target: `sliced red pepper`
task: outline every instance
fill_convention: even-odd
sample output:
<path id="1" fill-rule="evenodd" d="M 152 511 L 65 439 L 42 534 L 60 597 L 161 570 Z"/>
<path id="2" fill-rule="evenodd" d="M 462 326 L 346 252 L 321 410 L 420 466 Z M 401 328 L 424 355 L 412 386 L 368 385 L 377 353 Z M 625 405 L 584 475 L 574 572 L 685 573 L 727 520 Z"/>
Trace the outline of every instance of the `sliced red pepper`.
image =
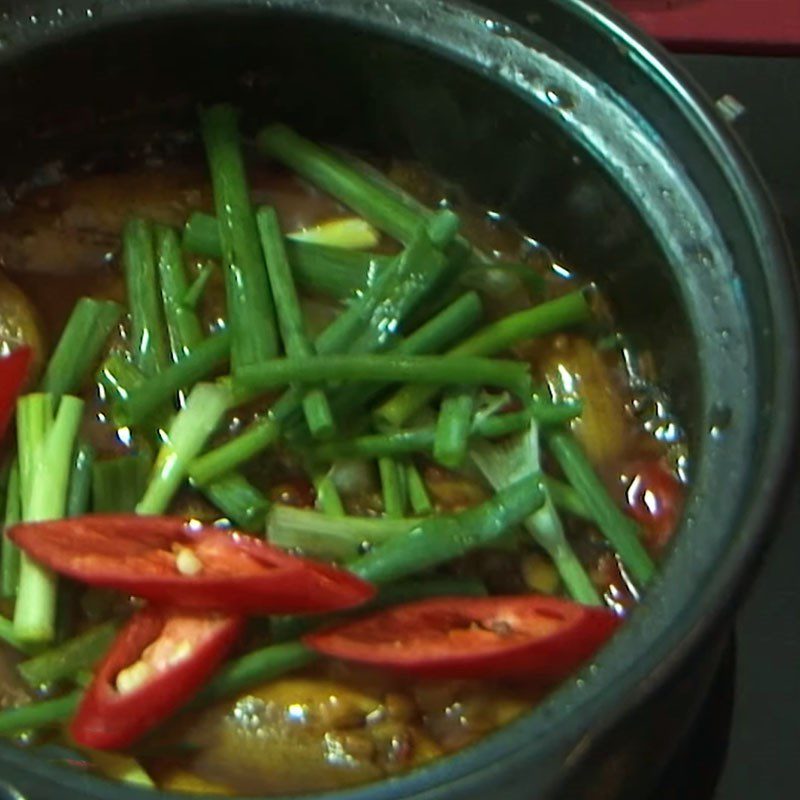
<path id="1" fill-rule="evenodd" d="M 136 613 L 118 635 L 96 673 L 70 726 L 70 733 L 78 744 L 97 749 L 126 748 L 189 700 L 211 675 L 235 643 L 243 628 L 243 618 L 206 612 L 186 611 L 152 606 Z"/>
<path id="2" fill-rule="evenodd" d="M 372 585 L 343 570 L 327 564 L 293 556 L 249 535 L 188 522 L 182 518 L 114 514 L 84 516 L 46 522 L 20 524 L 9 530 L 9 537 L 34 559 L 53 570 L 90 585 L 111 588 L 166 605 L 241 613 L 296 613 L 329 611 L 356 606 L 370 599 L 374 593 Z"/>
<path id="3" fill-rule="evenodd" d="M 15 409 L 17 399 L 23 388 L 27 379 L 33 355 L 31 347 L 23 346 L 0 358 L 0 440 L 2 440 Z"/>
<path id="4" fill-rule="evenodd" d="M 606 609 L 583 606 L 570 601 L 544 596 L 523 595 L 480 598 L 451 597 L 425 600 L 391 608 L 358 620 L 307 635 L 304 640 L 305 645 L 325 655 L 417 676 L 433 678 L 497 678 L 520 677 L 548 683 L 562 678 L 591 656 L 616 630 L 620 620 Z"/>
<path id="5" fill-rule="evenodd" d="M 651 459 L 643 459 L 631 463 L 622 470 L 622 476 L 625 488 L 625 500 L 628 514 L 632 517 L 643 527 L 647 544 L 650 550 L 655 553 L 661 552 L 670 540 L 677 527 L 683 504 L 683 493 L 682 486 L 674 475 L 661 460 Z"/>

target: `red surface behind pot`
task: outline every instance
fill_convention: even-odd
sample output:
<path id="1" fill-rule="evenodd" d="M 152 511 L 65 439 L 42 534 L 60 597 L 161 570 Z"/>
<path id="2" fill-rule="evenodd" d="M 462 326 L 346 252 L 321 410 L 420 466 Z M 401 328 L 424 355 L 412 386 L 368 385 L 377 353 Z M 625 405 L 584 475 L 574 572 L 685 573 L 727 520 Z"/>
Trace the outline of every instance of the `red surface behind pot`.
<path id="1" fill-rule="evenodd" d="M 746 52 L 800 52 L 800 0 L 610 0 L 610 2 L 653 36 L 672 48 L 688 51 L 741 53 Z"/>

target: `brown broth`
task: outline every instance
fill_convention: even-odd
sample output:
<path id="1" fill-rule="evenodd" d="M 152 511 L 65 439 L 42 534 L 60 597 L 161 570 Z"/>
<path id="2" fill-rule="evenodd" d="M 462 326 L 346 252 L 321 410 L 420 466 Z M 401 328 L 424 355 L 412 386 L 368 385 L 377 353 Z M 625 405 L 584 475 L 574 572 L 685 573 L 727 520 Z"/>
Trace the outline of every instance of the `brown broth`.
<path id="1" fill-rule="evenodd" d="M 387 675 L 324 661 L 318 667 L 272 681 L 191 717 L 181 717 L 166 727 L 135 754 L 161 787 L 230 793 L 278 794 L 344 787 L 396 774 L 468 745 L 527 710 L 547 691 L 543 687 L 495 683 L 400 681 Z M 182 224 L 190 210 L 210 210 L 210 192 L 204 169 L 184 166 L 149 166 L 120 173 L 78 174 L 20 195 L 14 207 L 0 218 L 0 263 L 3 273 L 23 290 L 42 319 L 45 340 L 53 346 L 77 298 L 86 295 L 124 300 L 125 290 L 118 259 L 119 234 L 126 216 L 135 214 L 173 225 Z M 655 440 L 634 413 L 636 395 L 618 349 L 601 350 L 585 334 L 560 334 L 519 346 L 515 352 L 558 397 L 580 394 L 587 406 L 583 418 L 572 426 L 615 498 L 625 500 L 620 478 L 623 465 L 638 458 L 662 458 L 672 464 L 683 449 L 680 439 L 670 444 Z M 576 285 L 553 268 L 548 252 L 531 246 L 515 226 L 445 190 L 441 183 L 415 165 L 397 163 L 388 168 L 390 177 L 431 205 L 447 198 L 466 222 L 466 235 L 486 251 L 506 258 L 526 261 L 546 279 L 546 297 L 558 296 Z M 464 559 L 452 568 L 458 573 L 480 575 L 493 591 L 560 590 L 557 575 L 542 554 L 515 546 Z M 255 202 L 274 204 L 285 228 L 294 229 L 347 213 L 337 204 L 286 173 L 259 167 L 250 174 Z M 568 520 L 568 535 L 597 585 L 612 605 L 628 607 L 636 600 L 623 573 L 599 533 L 587 524 Z M 272 499 L 307 506 L 311 495 L 307 479 L 288 453 L 277 451 L 249 467 L 249 477 Z M 482 502 L 490 493 L 474 476 L 451 472 L 421 458 L 419 462 L 437 511 L 456 511 Z M 102 422 L 103 405 L 94 399 L 92 419 L 85 428 L 102 457 L 125 450 L 112 427 Z M 20 688 L 9 653 L 0 652 L 0 699 L 18 703 Z M 350 513 L 380 514 L 380 494 L 368 488 L 345 499 Z M 213 518 L 214 509 L 188 491 L 177 497 L 172 510 Z M 518 294 L 496 300 L 489 316 L 498 316 L 531 304 Z M 209 321 L 220 313 L 221 284 L 217 281 L 203 307 Z M 87 387 L 87 396 L 95 398 L 95 387 Z M 242 410 L 239 415 L 245 421 L 252 410 Z"/>

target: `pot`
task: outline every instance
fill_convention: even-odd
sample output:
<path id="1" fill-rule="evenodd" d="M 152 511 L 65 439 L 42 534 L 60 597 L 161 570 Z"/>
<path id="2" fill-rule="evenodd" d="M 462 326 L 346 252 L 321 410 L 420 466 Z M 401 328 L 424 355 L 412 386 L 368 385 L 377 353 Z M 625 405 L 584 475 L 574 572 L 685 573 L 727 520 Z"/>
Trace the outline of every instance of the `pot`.
<path id="1" fill-rule="evenodd" d="M 759 179 L 731 133 L 685 75 L 657 48 L 611 12 L 584 0 L 510 1 L 508 8 L 527 28 L 473 6 L 429 0 L 115 0 L 90 3 L 43 0 L 16 4 L 0 20 L 0 141 L 4 155 L 2 179 L 12 182 L 52 156 L 92 153 L 111 137 L 132 136 L 149 126 L 189 127 L 195 102 L 224 98 L 240 104 L 253 125 L 270 117 L 285 120 L 310 135 L 359 149 L 413 156 L 525 228 L 599 281 L 611 298 L 622 326 L 655 353 L 661 377 L 688 429 L 693 454 L 692 487 L 677 543 L 639 611 L 593 664 L 536 710 L 470 749 L 398 779 L 336 794 L 337 800 L 464 799 L 490 793 L 503 799 L 641 797 L 691 718 L 713 670 L 720 634 L 741 596 L 783 497 L 783 482 L 794 443 L 797 401 L 796 299 L 787 246 Z M 5 743 L 0 748 L 1 797 L 37 799 L 60 796 L 118 800 L 145 800 L 152 793 L 103 781 Z"/>

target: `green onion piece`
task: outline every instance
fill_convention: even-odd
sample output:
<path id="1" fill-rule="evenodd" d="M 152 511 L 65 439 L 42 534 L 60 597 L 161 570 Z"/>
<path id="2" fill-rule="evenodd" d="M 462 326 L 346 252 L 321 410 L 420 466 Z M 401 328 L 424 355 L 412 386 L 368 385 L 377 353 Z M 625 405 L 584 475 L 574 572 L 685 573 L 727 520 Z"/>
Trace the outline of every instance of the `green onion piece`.
<path id="1" fill-rule="evenodd" d="M 264 128 L 257 136 L 256 142 L 261 151 L 281 162 L 324 191 L 332 195 L 376 227 L 403 242 L 409 242 L 420 222 L 424 221 L 428 212 L 420 205 L 409 201 L 398 192 L 383 187 L 336 155 L 303 138 L 284 125 L 275 124 Z"/>
<path id="2" fill-rule="evenodd" d="M 322 459 L 353 458 L 367 459 L 416 453 L 431 453 L 434 445 L 436 430 L 435 426 L 423 426 L 381 434 L 374 434 L 323 443 L 314 447 L 314 455 Z M 474 420 L 471 433 L 471 437 L 498 438 L 522 430 L 530 425 L 531 413 L 527 411 L 501 414 Z"/>
<path id="3" fill-rule="evenodd" d="M 489 356 L 507 349 L 517 342 L 551 333 L 587 321 L 591 315 L 591 310 L 583 291 L 577 291 L 527 310 L 506 317 L 485 327 L 449 351 L 449 356 Z M 415 413 L 425 406 L 437 393 L 440 387 L 407 386 L 402 388 L 380 406 L 376 413 L 378 419 L 394 427 L 399 427 Z"/>
<path id="4" fill-rule="evenodd" d="M 292 169 L 306 179 L 334 197 L 379 229 L 406 244 L 413 239 L 416 229 L 436 214 L 394 184 L 382 173 L 352 158 L 335 154 L 303 138 L 284 125 L 270 125 L 258 134 L 256 144 L 264 152 Z M 481 264 L 487 259 L 474 250 L 464 237 L 458 237 L 447 246 L 448 257 L 460 263 Z"/>
<path id="5" fill-rule="evenodd" d="M 533 417 L 541 426 L 546 428 L 563 425 L 580 416 L 583 411 L 583 400 L 570 399 L 563 402 L 556 402 L 534 395 L 531 401 L 530 407 Z"/>
<path id="6" fill-rule="evenodd" d="M 287 238 L 299 242 L 322 245 L 344 249 L 366 249 L 377 246 L 380 241 L 380 233 L 366 221 L 357 217 L 346 217 L 329 220 L 316 225 L 287 234 Z"/>
<path id="7" fill-rule="evenodd" d="M 407 502 L 407 496 L 405 482 L 405 477 L 398 462 L 392 456 L 386 456 L 378 459 L 378 466 L 382 490 L 384 513 L 388 518 L 404 518 Z"/>
<path id="8" fill-rule="evenodd" d="M 11 598 L 16 596 L 19 578 L 20 553 L 18 547 L 4 534 L 7 530 L 21 520 L 20 479 L 18 463 L 15 459 L 11 467 L 7 484 L 2 546 L 2 560 L 0 564 L 0 593 L 3 598 Z"/>
<path id="9" fill-rule="evenodd" d="M 216 270 L 217 266 L 213 261 L 208 261 L 202 267 L 183 296 L 182 305 L 188 309 L 195 309 L 204 293 L 207 285 Z M 216 220 L 214 222 L 216 226 Z"/>
<path id="10" fill-rule="evenodd" d="M 6 498 L 8 491 L 8 484 L 13 463 L 13 459 L 4 459 L 0 468 L 0 517 L 5 518 Z"/>
<path id="11" fill-rule="evenodd" d="M 158 290 L 158 282 L 152 226 L 144 220 L 132 219 L 127 222 L 122 232 L 123 263 L 126 280 L 128 303 L 131 315 L 131 336 L 135 363 L 146 376 L 153 376 L 166 366 L 168 361 L 167 343 Z"/>
<path id="12" fill-rule="evenodd" d="M 274 357 L 278 351 L 274 310 L 243 163 L 236 111 L 229 105 L 219 105 L 200 111 L 201 127 L 211 174 L 216 211 L 220 226 L 229 322 L 232 332 L 232 368 L 235 375 L 242 368 Z"/>
<path id="13" fill-rule="evenodd" d="M 21 462 L 21 489 L 23 520 L 30 522 L 60 518 L 65 515 L 69 478 L 75 442 L 82 416 L 83 403 L 80 399 L 67 395 L 62 398 L 53 422 L 50 395 L 26 395 L 18 402 L 18 445 Z M 21 640 L 35 642 L 50 642 L 55 634 L 56 606 L 56 576 L 23 553 L 21 558 L 19 586 L 14 618 L 14 631 Z"/>
<path id="14" fill-rule="evenodd" d="M 549 447 L 567 478 L 592 514 L 598 526 L 634 579 L 643 587 L 651 580 L 655 572 L 655 565 L 640 540 L 638 526 L 618 508 L 594 470 L 579 443 L 570 433 L 563 431 L 552 431 L 546 439 Z"/>
<path id="15" fill-rule="evenodd" d="M 395 256 L 390 255 L 351 251 L 324 245 L 317 245 L 298 242 L 287 239 L 286 246 L 289 260 L 295 280 L 306 291 L 324 294 L 339 300 L 348 300 L 364 292 L 373 281 L 390 266 Z"/>
<path id="16" fill-rule="evenodd" d="M 403 323 L 428 295 L 446 271 L 448 262 L 432 239 L 436 236 L 441 240 L 443 230 L 451 234 L 459 219 L 449 211 L 438 213 L 428 224 L 420 226 L 406 249 L 396 258 L 391 267 L 381 272 L 360 297 L 320 334 L 315 344 L 318 354 L 353 353 L 369 353 L 389 348 L 400 336 Z"/>
<path id="17" fill-rule="evenodd" d="M 503 489 L 485 503 L 457 514 L 429 517 L 422 520 L 407 534 L 391 538 L 364 555 L 350 562 L 349 569 L 364 579 L 377 583 L 385 583 L 423 572 L 481 547 L 489 546 L 496 542 L 512 527 L 537 510 L 545 500 L 539 474 L 526 477 Z"/>
<path id="18" fill-rule="evenodd" d="M 95 450 L 89 443 L 81 441 L 75 451 L 70 476 L 66 507 L 66 516 L 71 517 L 86 513 L 90 506 L 90 498 L 92 490 L 92 480 L 95 461 Z"/>
<path id="19" fill-rule="evenodd" d="M 8 709 L 0 711 L 0 736 L 8 736 L 31 730 L 35 730 L 55 725 L 71 717 L 77 709 L 83 694 L 82 690 L 77 690 L 59 698 Z"/>
<path id="20" fill-rule="evenodd" d="M 444 395 L 441 405 L 436 428 L 433 452 L 436 461 L 447 468 L 456 469 L 462 465 L 466 457 L 469 438 L 471 434 L 472 420 L 475 408 L 475 390 L 471 387 L 452 389 Z"/>
<path id="21" fill-rule="evenodd" d="M 327 245 L 319 245 L 293 240 L 290 233 L 284 243 L 295 280 L 306 290 L 318 292 L 339 299 L 347 299 L 364 290 L 375 275 L 386 269 L 395 257 L 387 255 L 357 252 Z M 183 244 L 186 250 L 214 258 L 221 258 L 221 247 L 217 220 L 212 216 L 197 212 L 191 215 L 184 230 Z"/>
<path id="22" fill-rule="evenodd" d="M 54 352 L 50 359 L 41 383 L 40 391 L 53 395 L 55 403 L 64 394 L 77 393 L 82 389 L 98 360 L 112 330 L 121 317 L 122 309 L 117 303 L 110 301 L 102 301 L 84 297 L 79 300 L 74 307 Z"/>
<path id="23" fill-rule="evenodd" d="M 93 475 L 93 510 L 97 513 L 133 513 L 147 486 L 148 478 L 152 465 L 151 455 L 144 449 L 134 454 L 98 461 L 94 464 Z"/>
<path id="24" fill-rule="evenodd" d="M 350 516 L 332 516 L 324 513 L 278 504 L 274 504 L 268 516 L 267 527 L 268 540 L 273 544 L 287 550 L 298 550 L 318 558 L 339 559 L 349 558 L 357 554 L 364 543 L 375 545 L 409 532 L 420 521 L 415 519 L 399 519 Z"/>
<path id="25" fill-rule="evenodd" d="M 271 505 L 269 500 L 261 492 L 242 476 L 232 472 L 205 486 L 199 487 L 206 498 L 224 514 L 226 518 L 243 530 L 252 532 L 263 533 L 266 517 Z"/>
<path id="26" fill-rule="evenodd" d="M 66 508 L 66 517 L 78 516 L 89 511 L 91 506 L 92 478 L 95 455 L 94 448 L 87 442 L 80 440 L 74 451 L 70 474 Z M 75 619 L 79 591 L 76 583 L 68 579 L 59 580 L 56 619 L 56 640 L 62 642 L 71 635 Z"/>
<path id="27" fill-rule="evenodd" d="M 433 245 L 432 238 L 440 242 L 458 226 L 458 219 L 447 211 L 434 216 L 429 225 L 420 228 L 409 246 L 393 263 L 391 268 L 381 273 L 360 297 L 316 338 L 315 347 L 320 355 L 348 350 L 353 353 L 368 353 L 388 348 L 394 343 L 401 323 L 427 295 L 446 267 L 446 262 Z M 245 452 L 253 454 L 274 441 L 287 419 L 291 418 L 298 403 L 299 393 L 290 390 L 272 407 L 269 419 L 257 423 L 237 440 L 225 445 L 198 467 L 202 470 L 209 470 L 214 463 L 218 469 L 227 460 L 243 457 Z"/>
<path id="28" fill-rule="evenodd" d="M 186 305 L 188 291 L 180 245 L 176 234 L 171 228 L 159 227 L 156 231 L 156 238 L 163 298 L 172 348 L 173 362 L 191 359 L 200 363 L 211 345 L 206 343 L 198 356 L 198 349 L 204 342 L 203 334 L 198 317 L 194 309 Z M 227 518 L 243 529 L 259 531 L 263 529 L 264 519 L 269 506 L 268 500 L 242 476 L 232 473 L 203 488 L 203 493 Z M 150 465 L 148 460 L 138 472 L 136 480 L 132 474 L 127 482 L 131 494 L 121 498 L 122 508 L 133 510 L 144 492 L 147 484 L 147 475 Z M 206 282 L 211 274 L 210 270 L 205 270 Z M 122 477 L 117 470 L 116 477 Z"/>
<path id="29" fill-rule="evenodd" d="M 188 290 L 188 284 L 178 234 L 171 228 L 159 225 L 154 230 L 155 244 L 164 314 L 173 362 L 181 361 L 204 337 L 198 318 L 194 311 L 185 305 L 185 300 Z"/>
<path id="30" fill-rule="evenodd" d="M 177 363 L 172 365 L 151 379 L 130 389 L 125 396 L 120 395 L 115 408 L 119 417 L 126 425 L 135 425 L 143 423 L 166 404 L 170 403 L 179 391 L 213 375 L 218 369 L 228 362 L 231 350 L 231 332 L 223 328 L 202 341 Z"/>
<path id="31" fill-rule="evenodd" d="M 434 214 L 426 225 L 420 227 L 398 259 L 394 283 L 387 281 L 387 287 L 361 338 L 347 348 L 350 353 L 368 353 L 392 348 L 399 339 L 403 329 L 416 312 L 437 292 L 452 270 L 453 261 L 443 253 L 444 249 L 452 240 L 460 225 L 460 219 L 453 213 L 445 210 Z M 392 271 L 386 270 L 384 274 L 392 278 Z"/>
<path id="32" fill-rule="evenodd" d="M 250 653 L 239 659 L 223 667 L 217 674 L 200 692 L 190 706 L 192 708 L 201 707 L 289 672 L 304 667 L 316 660 L 317 655 L 299 642 L 272 645 Z M 3 732 L 2 717 L 4 712 L 0 712 L 0 733 Z"/>
<path id="33" fill-rule="evenodd" d="M 400 341 L 391 352 L 397 355 L 421 355 L 439 351 L 456 341 L 475 326 L 482 316 L 482 305 L 477 293 L 469 292 L 458 298 L 406 338 Z M 360 409 L 365 407 L 387 387 L 385 383 L 346 386 L 330 396 L 335 412 L 339 418 L 347 418 Z"/>
<path id="34" fill-rule="evenodd" d="M 279 326 L 285 351 L 289 359 L 308 357 L 315 355 L 316 351 L 307 334 L 305 323 L 283 243 L 283 238 L 274 208 L 261 208 L 257 214 L 257 223 L 267 267 L 269 279 L 276 305 Z M 335 423 L 326 397 L 321 389 L 312 388 L 303 395 L 302 404 L 309 429 L 315 438 L 329 437 L 335 430 Z"/>
<path id="35" fill-rule="evenodd" d="M 426 516 L 433 513 L 435 509 L 431 500 L 424 481 L 417 467 L 413 462 L 409 462 L 406 466 L 406 484 L 408 488 L 409 503 L 415 516 Z"/>
<path id="36" fill-rule="evenodd" d="M 200 212 L 194 212 L 189 217 L 184 227 L 182 243 L 185 250 L 200 255 L 216 259 L 222 259 L 222 247 L 218 221 L 214 216 Z"/>
<path id="37" fill-rule="evenodd" d="M 91 669 L 107 651 L 116 634 L 118 627 L 117 623 L 109 622 L 94 627 L 72 638 L 60 645 L 19 664 L 18 669 L 24 680 L 34 689 L 46 684 L 61 680 L 72 679 L 81 671 Z"/>
<path id="38" fill-rule="evenodd" d="M 42 393 L 27 394 L 18 399 L 16 416 L 21 509 L 24 520 L 32 488 L 40 449 L 53 422 L 53 404 L 50 396 Z"/>
<path id="39" fill-rule="evenodd" d="M 276 404 L 270 411 L 270 415 L 255 421 L 241 434 L 197 458 L 190 466 L 190 474 L 193 482 L 202 487 L 220 478 L 256 456 L 277 442 L 281 435 L 283 422 L 286 417 L 295 407 L 292 402 L 288 411 L 284 410 L 287 402 L 283 409 Z M 298 396 L 292 393 L 292 401 Z M 288 397 L 289 393 L 283 396 Z"/>
<path id="40" fill-rule="evenodd" d="M 329 470 L 321 470 L 315 467 L 311 470 L 312 478 L 316 494 L 316 504 L 323 514 L 334 517 L 344 517 L 346 512 L 337 488 Z"/>
<path id="41" fill-rule="evenodd" d="M 197 455 L 219 425 L 230 404 L 230 394 L 225 388 L 218 385 L 199 383 L 192 390 L 187 399 L 185 407 L 175 416 L 165 437 L 165 441 L 158 454 L 145 494 L 136 507 L 136 514 L 164 514 L 175 493 L 187 476 L 188 465 Z"/>
<path id="42" fill-rule="evenodd" d="M 594 517 L 584 502 L 581 496 L 572 486 L 549 475 L 545 475 L 543 479 L 548 492 L 555 506 L 560 509 L 587 521 L 594 522 Z"/>
<path id="43" fill-rule="evenodd" d="M 0 614 L 0 640 L 4 641 L 11 646 L 22 653 L 27 654 L 32 654 L 35 650 L 35 646 L 31 647 L 30 643 L 21 640 L 15 633 L 13 622 Z"/>
<path id="44" fill-rule="evenodd" d="M 96 379 L 105 391 L 107 400 L 113 405 L 122 401 L 126 401 L 131 391 L 136 388 L 145 384 L 146 379 L 142 371 L 118 352 L 108 357 L 103 363 L 98 371 Z"/>
<path id="45" fill-rule="evenodd" d="M 400 342 L 392 352 L 405 355 L 419 355 L 441 351 L 475 327 L 484 313 L 480 297 L 474 292 L 468 292 L 461 295 Z"/>
<path id="46" fill-rule="evenodd" d="M 526 402 L 532 393 L 531 381 L 526 365 L 516 361 L 491 359 L 467 356 L 397 356 L 388 355 L 366 355 L 324 356 L 290 359 L 276 359 L 242 369 L 235 380 L 248 391 L 263 391 L 290 383 L 314 383 L 328 381 L 405 381 L 413 383 L 488 385 L 507 389 Z"/>
<path id="47" fill-rule="evenodd" d="M 518 291 L 520 286 L 533 298 L 541 297 L 545 288 L 545 279 L 529 265 L 524 263 L 500 262 L 491 262 L 463 271 L 459 277 L 460 284 L 465 287 L 476 289 L 491 297 Z"/>
<path id="48" fill-rule="evenodd" d="M 433 246 L 427 228 L 418 229 L 411 245 L 383 271 L 357 300 L 316 338 L 314 345 L 318 354 L 325 355 L 346 350 L 370 352 L 391 346 L 397 335 L 397 328 L 427 295 L 446 267 L 446 262 Z M 269 416 L 255 422 L 242 434 L 200 458 L 191 468 L 192 479 L 203 485 L 233 469 L 270 446 L 280 437 L 284 424 L 299 409 L 302 395 L 290 388 L 271 408 Z M 451 214 L 438 214 L 431 224 L 435 235 L 441 239 L 442 230 L 452 230 Z"/>
<path id="49" fill-rule="evenodd" d="M 569 544 L 545 483 L 543 504 L 536 512 L 526 518 L 523 524 L 533 538 L 545 551 L 553 562 L 567 590 L 575 601 L 588 605 L 601 605 L 602 601 L 586 571 Z M 473 461 L 494 489 L 503 487 L 523 476 L 540 470 L 539 432 L 536 423 L 532 421 L 528 431 L 500 442 L 477 441 L 472 445 L 470 453 Z"/>

